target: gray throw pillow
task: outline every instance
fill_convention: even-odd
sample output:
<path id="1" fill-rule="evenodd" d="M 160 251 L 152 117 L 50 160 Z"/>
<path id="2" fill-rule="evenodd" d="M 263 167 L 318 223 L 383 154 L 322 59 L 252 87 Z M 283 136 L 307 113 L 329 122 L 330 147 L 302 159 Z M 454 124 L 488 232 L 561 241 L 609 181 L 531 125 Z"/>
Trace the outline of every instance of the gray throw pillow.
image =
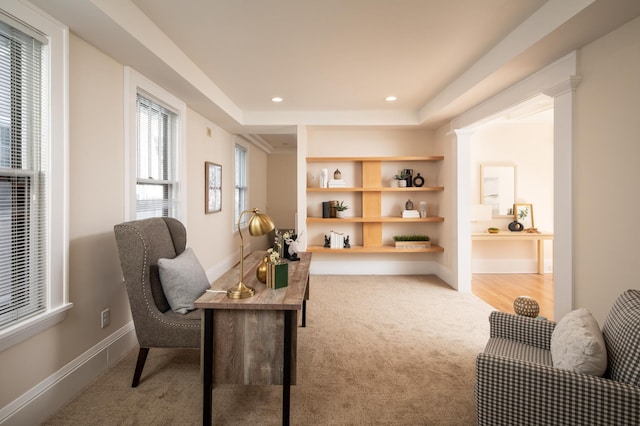
<path id="1" fill-rule="evenodd" d="M 205 272 L 191 248 L 187 248 L 184 252 L 172 259 L 162 258 L 158 260 L 159 272 L 162 287 L 168 302 L 172 310 L 178 313 L 185 314 L 194 309 L 194 303 L 210 286 Z"/>

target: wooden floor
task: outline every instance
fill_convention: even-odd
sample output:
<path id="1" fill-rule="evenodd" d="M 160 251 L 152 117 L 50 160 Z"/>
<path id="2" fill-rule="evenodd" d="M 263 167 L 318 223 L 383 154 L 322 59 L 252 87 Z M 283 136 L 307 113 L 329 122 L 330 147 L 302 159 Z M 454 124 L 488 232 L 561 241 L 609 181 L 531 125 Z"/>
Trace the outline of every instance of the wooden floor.
<path id="1" fill-rule="evenodd" d="M 513 313 L 513 302 L 516 297 L 521 296 L 529 296 L 538 301 L 540 308 L 540 315 L 553 321 L 553 274 L 472 274 L 472 292 L 478 297 L 500 311 Z"/>

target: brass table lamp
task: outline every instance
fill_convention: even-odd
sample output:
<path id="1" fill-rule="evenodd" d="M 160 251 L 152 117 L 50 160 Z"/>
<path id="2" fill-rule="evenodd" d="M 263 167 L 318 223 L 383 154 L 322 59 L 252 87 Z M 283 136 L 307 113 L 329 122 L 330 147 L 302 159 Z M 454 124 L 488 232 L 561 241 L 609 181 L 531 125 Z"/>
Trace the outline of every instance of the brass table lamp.
<path id="1" fill-rule="evenodd" d="M 248 212 L 252 212 L 253 215 L 249 221 L 248 226 L 249 232 L 251 236 L 259 236 L 267 234 L 275 228 L 275 226 L 269 216 L 265 214 L 261 214 L 257 208 L 245 210 L 239 215 L 237 225 L 241 240 L 240 275 L 240 277 L 238 284 L 227 291 L 227 297 L 237 299 L 242 299 L 252 297 L 255 293 L 254 289 L 246 286 L 243 281 L 244 241 L 240 226 L 241 220 L 243 215 Z"/>

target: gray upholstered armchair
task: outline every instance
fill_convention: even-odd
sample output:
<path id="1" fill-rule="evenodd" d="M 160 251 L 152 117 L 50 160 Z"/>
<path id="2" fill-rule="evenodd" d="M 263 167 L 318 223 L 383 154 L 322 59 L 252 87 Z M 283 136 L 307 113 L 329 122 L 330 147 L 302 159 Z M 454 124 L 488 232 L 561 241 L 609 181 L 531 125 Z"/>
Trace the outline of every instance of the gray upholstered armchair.
<path id="1" fill-rule="evenodd" d="M 172 218 L 152 218 L 128 222 L 114 226 L 114 230 L 119 253 L 121 266 L 128 294 L 132 316 L 140 349 L 132 383 L 132 387 L 138 386 L 143 369 L 150 347 L 179 348 L 200 348 L 200 312 L 196 310 L 183 314 L 172 311 L 162 288 L 159 276 L 158 259 L 163 258 L 172 259 L 184 252 L 186 245 L 186 230 L 182 223 Z"/>
<path id="2" fill-rule="evenodd" d="M 476 361 L 476 396 L 478 425 L 640 425 L 640 290 L 628 290 L 617 299 L 602 328 L 605 373 L 603 377 L 557 368 L 551 354 L 555 349 L 551 344 L 553 332 L 561 323 L 496 312 L 490 315 L 490 339 L 483 353 L 479 354 Z"/>

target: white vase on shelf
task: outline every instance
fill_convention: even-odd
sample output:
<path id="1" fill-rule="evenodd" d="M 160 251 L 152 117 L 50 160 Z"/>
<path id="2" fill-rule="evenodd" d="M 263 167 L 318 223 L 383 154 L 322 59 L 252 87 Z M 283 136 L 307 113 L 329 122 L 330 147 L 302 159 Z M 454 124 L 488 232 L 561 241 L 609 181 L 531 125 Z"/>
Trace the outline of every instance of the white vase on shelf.
<path id="1" fill-rule="evenodd" d="M 328 170 L 327 168 L 323 168 L 321 171 L 321 178 L 320 187 L 323 188 L 327 188 L 328 186 Z"/>

